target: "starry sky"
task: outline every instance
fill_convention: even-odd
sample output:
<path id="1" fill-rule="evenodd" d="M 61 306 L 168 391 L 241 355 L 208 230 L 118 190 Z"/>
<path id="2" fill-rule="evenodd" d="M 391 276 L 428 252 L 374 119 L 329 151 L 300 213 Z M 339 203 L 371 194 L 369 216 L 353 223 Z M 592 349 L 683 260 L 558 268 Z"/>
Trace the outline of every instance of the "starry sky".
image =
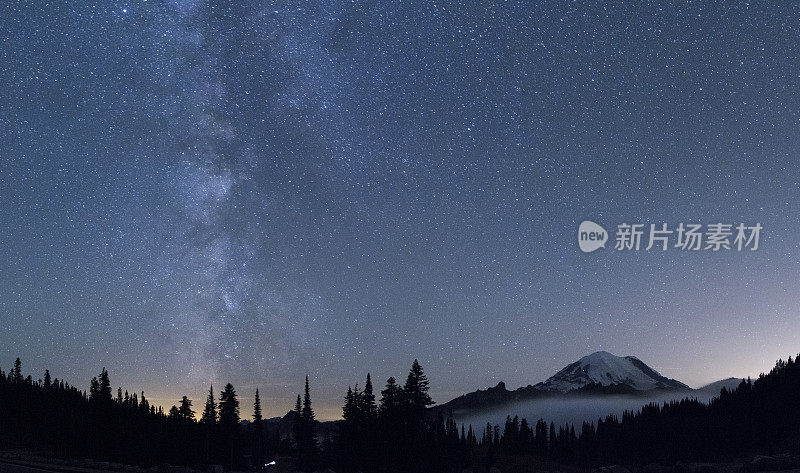
<path id="1" fill-rule="evenodd" d="M 725 377 L 754 375 L 800 349 L 800 234 L 800 6 L 792 2 L 371 1 L 7 0 L 0 4 L 0 366 L 7 370 L 18 355 L 35 380 L 45 369 L 83 388 L 105 365 L 115 386 L 140 392 L 168 407 L 186 393 L 199 405 L 209 384 L 235 384 L 247 416 L 257 386 L 270 416 L 287 412 L 308 373 L 319 418 L 337 418 L 346 386 L 361 383 L 369 370 L 379 386 L 389 375 L 403 378 L 414 357 L 426 368 L 436 402 L 503 381 L 511 388 L 539 382 L 565 365 L 595 350 L 637 356 L 664 374 L 696 386 Z M 649 224 L 688 222 L 763 225 L 758 251 L 615 251 L 612 245 L 588 255 L 577 249 L 577 226 L 587 218 L 612 231 L 621 222 Z"/>

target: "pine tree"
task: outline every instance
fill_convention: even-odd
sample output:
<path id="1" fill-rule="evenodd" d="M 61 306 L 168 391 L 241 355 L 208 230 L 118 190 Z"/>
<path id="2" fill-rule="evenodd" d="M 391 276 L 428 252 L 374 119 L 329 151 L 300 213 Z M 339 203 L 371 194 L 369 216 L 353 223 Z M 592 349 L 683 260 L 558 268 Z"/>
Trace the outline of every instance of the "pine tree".
<path id="1" fill-rule="evenodd" d="M 49 370 L 46 369 L 44 377 L 44 388 L 49 390 L 52 386 L 52 382 L 51 377 Z"/>
<path id="2" fill-rule="evenodd" d="M 207 398 L 202 416 L 200 422 L 207 425 L 212 425 L 216 424 L 217 420 L 217 408 L 212 385 L 210 388 L 209 393 Z"/>
<path id="3" fill-rule="evenodd" d="M 302 404 L 301 397 L 298 393 L 295 406 L 294 411 L 294 417 L 292 425 L 292 439 L 296 447 L 298 447 L 302 436 Z"/>
<path id="4" fill-rule="evenodd" d="M 106 403 L 110 403 L 112 399 L 112 392 L 108 373 L 105 367 L 103 367 L 99 379 L 99 398 L 102 402 Z"/>
<path id="5" fill-rule="evenodd" d="M 240 419 L 239 401 L 238 401 L 236 393 L 232 384 L 228 383 L 221 394 L 219 404 L 219 425 L 231 428 L 238 426 Z"/>
<path id="6" fill-rule="evenodd" d="M 404 398 L 408 407 L 413 411 L 422 411 L 428 406 L 435 404 L 428 393 L 429 387 L 429 382 L 419 362 L 415 359 L 409 372 L 403 391 Z"/>
<path id="7" fill-rule="evenodd" d="M 183 396 L 180 402 L 180 406 L 178 410 L 179 416 L 181 419 L 188 420 L 194 420 L 195 412 L 191 409 L 192 405 L 192 402 L 187 396 Z"/>
<path id="8" fill-rule="evenodd" d="M 310 394 L 310 390 L 308 376 L 306 376 L 302 412 L 303 439 L 306 444 L 306 450 L 308 453 L 312 453 L 316 450 L 317 446 L 315 415 L 312 406 Z"/>
<path id="9" fill-rule="evenodd" d="M 299 416 L 303 415 L 302 414 L 302 404 L 301 395 L 298 394 L 297 397 L 294 409 L 292 410 Z"/>
<path id="10" fill-rule="evenodd" d="M 298 404 L 295 409 L 300 408 L 300 416 L 295 420 L 298 425 L 296 440 L 300 462 L 300 467 L 305 471 L 310 471 L 315 463 L 318 450 L 316 434 L 315 415 L 312 407 L 308 377 L 306 375 L 302 406 L 300 406 L 298 397 Z"/>
<path id="11" fill-rule="evenodd" d="M 398 386 L 394 377 L 390 377 L 387 381 L 385 389 L 381 391 L 380 410 L 383 415 L 392 415 L 398 411 L 402 403 L 403 394 L 402 389 Z"/>
<path id="12" fill-rule="evenodd" d="M 13 382 L 19 383 L 23 383 L 23 378 L 21 368 L 21 362 L 20 358 L 16 358 L 15 363 L 14 361 L 14 366 L 11 372 L 11 378 Z"/>
<path id="13" fill-rule="evenodd" d="M 302 416 L 305 422 L 313 423 L 315 416 L 311 404 L 310 392 L 308 376 L 306 376 L 305 383 L 303 403 L 302 412 Z"/>
<path id="14" fill-rule="evenodd" d="M 262 419 L 263 421 L 262 412 L 260 397 L 258 388 L 257 387 L 255 394 L 253 420 L 254 425 L 257 429 L 261 429 Z"/>
<path id="15" fill-rule="evenodd" d="M 265 453 L 263 420 L 261 403 L 259 390 L 257 387 L 255 394 L 253 413 L 253 421 L 251 433 L 252 435 L 252 454 L 256 461 L 260 463 L 265 458 Z"/>
<path id="16" fill-rule="evenodd" d="M 240 419 L 239 402 L 232 383 L 227 383 L 224 388 L 221 394 L 218 406 L 219 410 L 219 418 L 218 422 L 219 430 L 219 435 L 218 439 L 221 452 L 226 452 L 229 467 L 233 467 L 235 462 L 237 446 L 239 441 L 238 437 L 238 433 Z"/>
<path id="17" fill-rule="evenodd" d="M 89 399 L 91 402 L 95 402 L 99 401 L 100 393 L 100 385 L 97 378 L 93 377 L 90 382 Z"/>
<path id="18" fill-rule="evenodd" d="M 368 372 L 367 376 L 364 390 L 361 396 L 362 405 L 362 409 L 365 415 L 371 418 L 376 412 L 375 396 L 373 390 L 373 386 L 371 380 L 370 374 Z"/>
<path id="19" fill-rule="evenodd" d="M 150 411 L 150 406 L 149 402 L 146 398 L 144 392 L 145 391 L 141 391 L 141 397 L 139 403 L 140 409 L 146 413 Z"/>
<path id="20" fill-rule="evenodd" d="M 355 420 L 356 413 L 356 409 L 352 387 L 348 386 L 348 389 L 345 398 L 345 403 L 343 409 L 343 419 L 347 422 Z"/>

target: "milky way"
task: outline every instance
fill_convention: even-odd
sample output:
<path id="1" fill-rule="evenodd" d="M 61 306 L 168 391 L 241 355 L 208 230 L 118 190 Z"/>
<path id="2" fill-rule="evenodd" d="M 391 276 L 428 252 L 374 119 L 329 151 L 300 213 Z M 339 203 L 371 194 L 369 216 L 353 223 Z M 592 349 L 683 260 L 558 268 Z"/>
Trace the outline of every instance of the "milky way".
<path id="1" fill-rule="evenodd" d="M 0 363 L 6 370 L 18 355 L 31 373 L 50 371 L 82 386 L 105 365 L 115 385 L 144 392 L 168 407 L 183 393 L 198 399 L 211 383 L 234 382 L 247 403 L 259 386 L 271 415 L 286 412 L 308 373 L 322 417 L 336 417 L 347 385 L 402 375 L 415 357 L 427 368 L 436 401 L 503 380 L 511 387 L 537 383 L 580 356 L 600 349 L 637 356 L 664 374 L 694 385 L 724 377 L 752 375 L 800 349 L 798 267 L 800 34 L 798 6 L 780 3 L 634 2 L 235 2 L 146 0 L 54 3 L 11 0 L 0 5 L 0 221 Z M 578 224 L 587 218 L 610 227 L 618 223 L 739 222 L 764 225 L 758 252 L 579 252 L 575 240 Z"/>

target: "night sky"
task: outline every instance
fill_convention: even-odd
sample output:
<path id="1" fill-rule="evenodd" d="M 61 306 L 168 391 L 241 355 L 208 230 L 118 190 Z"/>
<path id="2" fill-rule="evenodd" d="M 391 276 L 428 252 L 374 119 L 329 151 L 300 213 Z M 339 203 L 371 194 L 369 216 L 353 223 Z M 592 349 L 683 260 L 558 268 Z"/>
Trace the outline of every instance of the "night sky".
<path id="1" fill-rule="evenodd" d="M 345 389 L 370 373 L 379 387 L 389 375 L 404 379 L 413 358 L 420 358 L 437 402 L 505 380 L 510 389 L 541 381 L 565 365 L 595 350 L 637 356 L 663 374 L 695 386 L 725 377 L 754 375 L 800 349 L 800 158 L 800 6 L 792 2 L 370 2 L 164 1 L 5 1 L 0 4 L 0 361 L 4 371 L 20 356 L 26 373 L 42 378 L 44 369 L 84 389 L 105 365 L 114 387 L 140 391 L 167 408 L 187 393 L 200 409 L 207 385 L 235 384 L 247 416 L 255 388 L 259 386 L 268 416 L 286 413 L 309 374 L 316 411 L 321 418 L 337 418 Z M 613 233 L 619 223 L 725 223 L 763 226 L 758 251 L 614 251 L 613 244 L 588 255 L 577 248 L 577 227 L 583 219 L 597 222 Z"/>

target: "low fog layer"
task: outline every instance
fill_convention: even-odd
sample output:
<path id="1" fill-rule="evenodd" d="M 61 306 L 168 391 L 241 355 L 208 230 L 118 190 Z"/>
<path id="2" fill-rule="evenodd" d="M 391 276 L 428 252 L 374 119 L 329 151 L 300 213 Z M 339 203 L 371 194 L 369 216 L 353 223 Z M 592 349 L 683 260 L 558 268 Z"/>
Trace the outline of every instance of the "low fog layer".
<path id="1" fill-rule="evenodd" d="M 703 402 L 707 402 L 719 393 L 697 391 L 695 392 L 681 392 L 663 393 L 649 397 L 619 396 L 595 396 L 537 399 L 505 405 L 499 408 L 478 412 L 452 412 L 457 423 L 467 426 L 471 424 L 476 431 L 479 438 L 483 428 L 489 421 L 492 425 L 499 424 L 502 430 L 507 416 L 526 418 L 531 425 L 541 418 L 549 423 L 554 421 L 556 425 L 562 425 L 567 422 L 574 423 L 578 432 L 583 421 L 597 422 L 598 418 L 603 418 L 610 414 L 621 415 L 624 410 L 638 410 L 643 406 L 652 402 L 662 403 L 689 397 Z"/>

